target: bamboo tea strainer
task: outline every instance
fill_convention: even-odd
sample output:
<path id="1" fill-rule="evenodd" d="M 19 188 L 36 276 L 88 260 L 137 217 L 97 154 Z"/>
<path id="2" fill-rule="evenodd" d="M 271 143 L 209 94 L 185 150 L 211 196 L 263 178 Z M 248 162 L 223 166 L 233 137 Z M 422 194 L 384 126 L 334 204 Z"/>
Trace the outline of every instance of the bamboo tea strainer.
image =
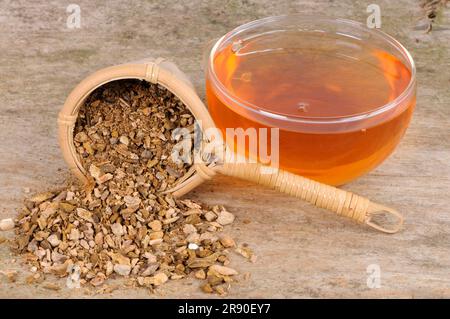
<path id="1" fill-rule="evenodd" d="M 181 177 L 176 184 L 170 191 L 176 197 L 182 196 L 206 180 L 210 179 L 218 173 L 251 181 L 277 190 L 299 198 L 316 206 L 365 224 L 373 228 L 386 233 L 394 233 L 400 230 L 403 223 L 403 217 L 394 209 L 372 202 L 368 199 L 350 192 L 327 185 L 281 170 L 273 170 L 269 173 L 260 173 L 265 170 L 260 163 L 243 163 L 229 160 L 227 156 L 223 162 L 215 163 L 196 162 L 185 176 Z M 59 140 L 64 158 L 72 172 L 83 182 L 87 182 L 86 172 L 79 159 L 73 143 L 73 131 L 79 110 L 88 96 L 97 88 L 109 82 L 124 79 L 139 79 L 163 86 L 177 96 L 190 110 L 196 119 L 202 121 L 202 129 L 215 128 L 214 123 L 203 103 L 196 93 L 188 78 L 171 62 L 159 58 L 155 59 L 148 59 L 137 62 L 114 66 L 100 70 L 89 76 L 76 86 L 67 98 L 58 118 L 59 134 Z M 390 216 L 395 218 L 396 223 L 383 226 L 383 222 L 375 222 L 375 217 L 381 215 Z"/>

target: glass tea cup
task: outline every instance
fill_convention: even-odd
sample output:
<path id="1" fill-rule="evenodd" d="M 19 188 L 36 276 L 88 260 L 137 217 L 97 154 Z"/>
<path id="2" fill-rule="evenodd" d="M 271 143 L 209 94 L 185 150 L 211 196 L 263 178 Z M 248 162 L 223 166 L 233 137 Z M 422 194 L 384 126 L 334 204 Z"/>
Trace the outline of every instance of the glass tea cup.
<path id="1" fill-rule="evenodd" d="M 368 172 L 384 161 L 395 149 L 408 127 L 415 105 L 416 79 L 414 62 L 408 51 L 395 39 L 379 30 L 368 28 L 362 24 L 347 20 L 290 15 L 265 18 L 245 24 L 231 31 L 218 40 L 210 51 L 206 71 L 206 92 L 209 111 L 217 127 L 221 129 L 228 142 L 235 150 L 249 157 L 261 160 L 261 156 L 255 148 L 249 147 L 252 132 L 256 133 L 260 146 L 266 143 L 265 148 L 278 153 L 279 168 L 331 185 L 342 185 Z M 247 142 L 244 148 L 238 148 L 236 128 L 242 128 Z M 277 134 L 275 146 L 271 134 Z"/>

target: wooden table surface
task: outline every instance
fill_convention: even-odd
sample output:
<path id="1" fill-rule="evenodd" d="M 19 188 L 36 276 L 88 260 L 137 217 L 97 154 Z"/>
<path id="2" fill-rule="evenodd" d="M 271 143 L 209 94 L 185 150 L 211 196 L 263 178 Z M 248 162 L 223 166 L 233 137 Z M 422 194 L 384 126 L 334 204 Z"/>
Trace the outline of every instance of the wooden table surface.
<path id="1" fill-rule="evenodd" d="M 377 1 L 381 8 L 382 29 L 399 39 L 411 52 L 416 62 L 418 86 L 417 107 L 410 127 L 396 152 L 373 172 L 343 187 L 378 202 L 395 207 L 406 216 L 404 231 L 394 235 L 386 235 L 368 229 L 279 193 L 244 182 L 220 176 L 196 189 L 191 196 L 209 203 L 225 204 L 238 219 L 230 231 L 240 243 L 247 243 L 257 253 L 257 263 L 250 263 L 232 255 L 232 265 L 240 271 L 252 273 L 250 279 L 232 287 L 229 297 L 272 297 L 276 298 L 315 297 L 450 297 L 450 30 L 437 27 L 430 35 L 415 29 L 422 14 L 417 1 Z M 236 1 L 118 1 L 77 1 L 81 8 L 81 29 L 70 30 L 66 26 L 66 4 L 58 1 L 1 1 L 0 6 L 0 147 L 0 218 L 13 217 L 28 188 L 35 192 L 63 184 L 69 174 L 61 157 L 56 138 L 56 116 L 67 95 L 78 82 L 96 69 L 149 56 L 163 56 L 176 62 L 193 80 L 200 94 L 204 96 L 202 62 L 203 49 L 208 41 L 243 23 L 265 16 L 296 12 L 322 14 L 365 22 L 367 15 L 366 8 L 370 1 Z M 39 285 L 27 285 L 24 280 L 29 271 L 2 245 L 0 249 L 0 270 L 16 269 L 20 272 L 17 282 L 9 283 L 0 277 L 0 297 L 71 297 L 90 296 L 88 289 L 72 290 L 65 288 L 63 279 L 47 278 L 64 288 L 57 292 L 45 289 Z M 130 289 L 117 280 L 122 287 L 111 294 L 116 297 L 204 297 L 193 279 L 168 283 L 153 296 L 143 289 Z M 367 284 L 370 269 L 380 269 L 381 288 L 371 288 Z M 448 9 L 441 21 L 450 26 Z"/>

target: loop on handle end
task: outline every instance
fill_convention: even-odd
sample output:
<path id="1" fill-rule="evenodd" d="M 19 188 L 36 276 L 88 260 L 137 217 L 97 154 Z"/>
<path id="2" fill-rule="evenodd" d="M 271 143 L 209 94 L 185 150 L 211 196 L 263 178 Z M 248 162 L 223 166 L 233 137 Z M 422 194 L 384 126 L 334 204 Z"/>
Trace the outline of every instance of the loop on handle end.
<path id="1" fill-rule="evenodd" d="M 404 219 L 400 213 L 393 209 L 386 206 L 380 205 L 381 204 L 370 203 L 366 217 L 365 224 L 379 231 L 387 233 L 395 233 L 399 231 L 402 227 Z M 382 216 L 386 216 L 390 215 L 396 219 L 396 224 L 390 227 L 388 225 L 387 227 L 373 221 L 373 218 L 377 216 Z"/>

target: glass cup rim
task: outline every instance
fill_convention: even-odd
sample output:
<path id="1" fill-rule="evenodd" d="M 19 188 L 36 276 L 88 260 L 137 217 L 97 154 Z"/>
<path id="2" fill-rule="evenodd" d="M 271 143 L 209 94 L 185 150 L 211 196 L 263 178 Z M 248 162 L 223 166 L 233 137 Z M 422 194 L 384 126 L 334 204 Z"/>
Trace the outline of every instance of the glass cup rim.
<path id="1" fill-rule="evenodd" d="M 324 16 L 315 16 L 300 14 L 288 14 L 268 17 L 252 21 L 239 26 L 227 33 L 217 40 L 210 50 L 207 66 L 207 73 L 212 81 L 214 88 L 219 90 L 226 98 L 232 101 L 235 105 L 243 108 L 251 112 L 256 112 L 261 116 L 275 120 L 308 124 L 335 124 L 352 122 L 370 118 L 382 114 L 391 110 L 402 104 L 414 91 L 416 79 L 416 68 L 414 60 L 408 50 L 397 40 L 391 36 L 377 28 L 369 28 L 362 23 L 352 20 L 340 18 L 332 18 Z M 350 26 L 378 37 L 384 40 L 400 53 L 405 59 L 410 69 L 411 75 L 410 81 L 404 90 L 397 97 L 385 104 L 368 111 L 352 115 L 345 116 L 321 117 L 287 116 L 264 110 L 253 104 L 239 99 L 229 93 L 227 89 L 218 78 L 214 68 L 214 59 L 217 51 L 225 41 L 227 41 L 244 31 L 267 24 L 284 20 L 292 19 L 293 17 L 302 21 L 325 22 L 337 25 L 341 24 Z"/>

